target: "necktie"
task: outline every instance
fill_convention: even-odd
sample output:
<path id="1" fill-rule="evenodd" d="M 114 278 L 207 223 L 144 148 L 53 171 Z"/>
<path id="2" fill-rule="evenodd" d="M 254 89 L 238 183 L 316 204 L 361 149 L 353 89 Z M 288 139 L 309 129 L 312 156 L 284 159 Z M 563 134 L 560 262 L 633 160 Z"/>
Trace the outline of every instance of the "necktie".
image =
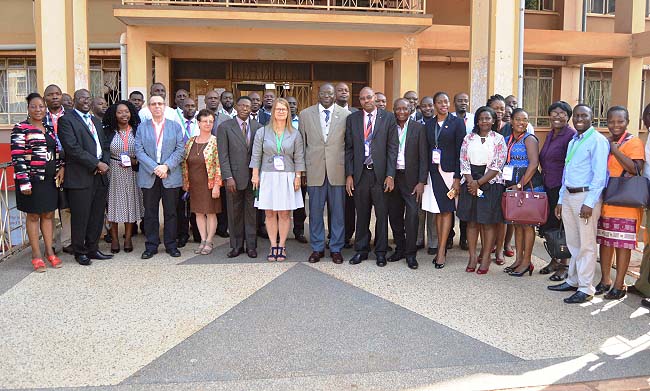
<path id="1" fill-rule="evenodd" d="M 183 139 L 184 139 L 185 142 L 187 142 L 191 136 L 191 120 L 187 120 L 186 123 L 186 132 Z"/>
<path id="2" fill-rule="evenodd" d="M 242 122 L 241 126 L 242 128 L 243 135 L 247 142 L 248 143 L 249 141 L 247 131 L 247 124 L 246 122 Z"/>
<path id="3" fill-rule="evenodd" d="M 327 125 L 330 119 L 330 111 L 327 109 L 323 110 L 323 111 L 325 114 L 325 122 Z"/>
<path id="4" fill-rule="evenodd" d="M 253 120 L 257 120 L 257 113 L 251 113 L 251 116 Z"/>
<path id="5" fill-rule="evenodd" d="M 366 127 L 364 133 L 364 139 L 366 139 L 367 140 L 369 136 L 372 132 L 372 113 L 368 113 L 368 119 Z"/>
<path id="6" fill-rule="evenodd" d="M 98 159 L 102 157 L 102 152 L 97 133 L 91 118 L 90 114 L 86 113 L 87 114 L 83 114 L 83 117 L 85 122 L 88 127 L 91 134 L 92 135 L 97 147 L 96 148 L 96 156 Z"/>

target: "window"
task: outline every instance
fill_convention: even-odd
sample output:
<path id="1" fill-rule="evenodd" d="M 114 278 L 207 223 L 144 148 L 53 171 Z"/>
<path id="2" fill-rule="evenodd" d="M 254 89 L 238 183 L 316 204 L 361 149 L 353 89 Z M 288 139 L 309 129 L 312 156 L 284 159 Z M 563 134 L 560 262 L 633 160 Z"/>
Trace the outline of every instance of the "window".
<path id="1" fill-rule="evenodd" d="M 614 14 L 615 8 L 615 0 L 588 0 L 587 7 L 587 13 L 604 14 Z"/>
<path id="2" fill-rule="evenodd" d="M 550 120 L 548 116 L 548 108 L 552 102 L 553 82 L 554 69 L 546 68 L 524 68 L 524 77 L 522 106 L 528 114 L 530 123 L 535 127 L 550 127 Z"/>
<path id="3" fill-rule="evenodd" d="M 90 73 L 90 92 L 92 97 L 103 97 L 107 102 L 110 105 L 120 100 L 120 59 L 95 59 L 91 58 L 89 63 Z"/>
<path id="4" fill-rule="evenodd" d="M 593 121 L 593 125 L 597 127 L 607 127 L 607 122 L 606 115 L 607 111 L 610 106 L 611 94 L 611 87 L 612 71 L 589 70 L 585 72 L 585 103 L 592 108 L 594 116 Z"/>
<path id="5" fill-rule="evenodd" d="M 526 0 L 525 3 L 525 9 L 527 10 L 550 11 L 554 11 L 554 0 Z"/>
<path id="6" fill-rule="evenodd" d="M 36 90 L 36 66 L 35 59 L 17 58 L 0 58 L 0 124 L 13 124 L 25 120 L 27 111 L 27 103 L 25 99 L 28 94 Z"/>

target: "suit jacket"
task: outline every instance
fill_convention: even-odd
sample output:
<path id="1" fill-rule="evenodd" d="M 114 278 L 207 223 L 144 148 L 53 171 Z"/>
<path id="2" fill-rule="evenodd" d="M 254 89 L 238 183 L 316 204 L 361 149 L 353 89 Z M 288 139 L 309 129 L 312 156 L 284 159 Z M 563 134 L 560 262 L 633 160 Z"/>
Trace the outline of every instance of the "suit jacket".
<path id="1" fill-rule="evenodd" d="M 346 119 L 350 113 L 336 104 L 332 104 L 329 131 L 327 141 L 323 137 L 319 109 L 317 104 L 300 111 L 299 118 L 299 130 L 303 138 L 305 149 L 305 158 L 307 177 L 307 186 L 323 186 L 326 175 L 329 183 L 334 186 L 345 186 L 345 143 Z"/>
<path id="2" fill-rule="evenodd" d="M 208 189 L 213 189 L 214 186 L 221 187 L 222 183 L 220 165 L 218 157 L 218 153 L 217 140 L 215 136 L 211 136 L 203 150 L 203 157 L 204 157 L 207 174 L 207 185 Z M 184 148 L 184 156 L 182 164 L 183 188 L 191 191 L 189 177 L 187 162 L 190 152 L 197 136 L 194 136 L 189 139 Z"/>
<path id="3" fill-rule="evenodd" d="M 217 139 L 219 159 L 221 167 L 221 174 L 224 181 L 229 178 L 233 178 L 236 182 L 237 190 L 245 190 L 250 182 L 251 174 L 249 167 L 251 159 L 252 147 L 255 137 L 256 131 L 263 126 L 256 121 L 250 119 L 250 139 L 248 143 L 238 123 L 236 118 L 225 121 L 219 127 L 217 133 Z"/>
<path id="4" fill-rule="evenodd" d="M 176 121 L 165 119 L 162 140 L 162 147 L 160 163 L 169 166 L 168 176 L 161 181 L 165 188 L 176 188 L 182 186 L 182 179 L 181 166 L 184 156 L 184 150 L 183 131 L 180 125 Z M 136 133 L 135 144 L 136 157 L 139 163 L 139 167 L 137 179 L 139 187 L 149 189 L 154 185 L 156 176 L 153 172 L 158 163 L 156 160 L 157 156 L 156 149 L 156 133 L 152 120 L 147 120 L 139 125 Z"/>
<path id="5" fill-rule="evenodd" d="M 454 178 L 461 179 L 460 170 L 460 151 L 466 132 L 464 121 L 452 115 L 448 115 L 441 127 L 437 145 L 435 141 L 435 128 L 437 125 L 437 120 L 435 119 L 427 123 L 426 127 L 429 146 L 429 160 L 431 163 L 431 151 L 436 148 L 441 150 L 441 158 L 440 165 L 443 171 L 448 172 L 454 172 Z M 439 170 L 436 164 L 430 163 L 430 171 Z"/>
<path id="6" fill-rule="evenodd" d="M 94 181 L 95 171 L 100 160 L 96 156 L 96 145 L 94 137 L 83 119 L 75 110 L 71 110 L 63 115 L 59 120 L 58 125 L 58 135 L 61 143 L 66 152 L 65 157 L 66 172 L 64 183 L 64 188 L 71 189 L 82 189 L 91 187 Z M 94 116 L 90 116 L 93 123 L 101 145 L 102 151 L 101 161 L 107 164 L 110 162 L 110 140 L 107 138 L 100 120 Z M 109 180 L 107 174 L 101 177 L 103 182 L 106 186 Z"/>
<path id="7" fill-rule="evenodd" d="M 396 164 L 399 142 L 397 133 L 395 116 L 392 113 L 381 110 L 377 110 L 377 117 L 375 121 L 370 153 L 372 157 L 377 182 L 383 183 L 387 176 L 395 177 Z M 353 176 L 355 185 L 357 185 L 364 169 L 365 151 L 364 142 L 364 117 L 366 113 L 363 109 L 349 115 L 346 119 L 345 154 L 346 158 L 345 163 L 346 176 Z"/>
<path id="8" fill-rule="evenodd" d="M 266 113 L 262 108 L 260 108 L 257 113 L 257 117 L 256 122 L 260 123 L 263 126 L 267 125 L 270 121 L 270 114 Z"/>
<path id="9" fill-rule="evenodd" d="M 407 188 L 412 189 L 419 183 L 427 184 L 429 172 L 429 151 L 425 126 L 418 122 L 414 121 L 409 118 L 407 125 L 407 134 L 404 143 L 405 175 Z"/>

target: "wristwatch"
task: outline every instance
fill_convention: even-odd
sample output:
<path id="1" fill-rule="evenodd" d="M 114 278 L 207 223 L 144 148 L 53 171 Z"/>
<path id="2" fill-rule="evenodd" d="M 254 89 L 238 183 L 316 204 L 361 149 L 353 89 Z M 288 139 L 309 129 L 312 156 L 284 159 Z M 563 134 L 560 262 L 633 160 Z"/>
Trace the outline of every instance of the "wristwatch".
<path id="1" fill-rule="evenodd" d="M 516 187 L 518 188 L 516 189 L 521 189 L 522 187 L 521 183 L 517 183 Z"/>

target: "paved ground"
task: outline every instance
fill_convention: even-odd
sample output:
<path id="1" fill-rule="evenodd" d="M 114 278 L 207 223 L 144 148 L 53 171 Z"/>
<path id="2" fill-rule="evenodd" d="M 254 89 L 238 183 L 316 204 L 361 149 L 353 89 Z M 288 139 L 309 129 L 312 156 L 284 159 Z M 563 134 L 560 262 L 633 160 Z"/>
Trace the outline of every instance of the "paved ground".
<path id="1" fill-rule="evenodd" d="M 434 269 L 427 254 L 419 252 L 420 270 L 412 271 L 402 262 L 379 269 L 371 260 L 358 265 L 335 265 L 328 260 L 314 265 L 305 263 L 310 247 L 289 241 L 289 262 L 269 264 L 261 258 L 226 258 L 227 242 L 223 238 L 211 256 L 194 256 L 191 246 L 182 250 L 183 258 L 172 258 L 161 252 L 150 260 L 139 260 L 142 236 L 137 236 L 135 252 L 82 268 L 66 255 L 63 269 L 32 274 L 29 252 L 0 263 L 0 389 L 185 390 L 359 390 L 371 389 L 454 390 L 484 390 L 555 385 L 554 389 L 637 389 L 650 386 L 650 317 L 647 310 L 639 307 L 640 297 L 632 295 L 619 302 L 605 302 L 599 299 L 577 307 L 561 303 L 566 294 L 547 291 L 548 279 L 535 271 L 532 277 L 514 278 L 502 273 L 502 267 L 493 265 L 486 276 L 464 273 L 468 253 L 455 248 L 449 252 L 448 266 L 440 270 Z M 610 383 L 608 379 L 637 377 L 627 383 Z M 545 264 L 545 259 L 535 258 L 536 270 Z M 543 248 L 538 244 L 535 253 L 543 258 Z"/>

